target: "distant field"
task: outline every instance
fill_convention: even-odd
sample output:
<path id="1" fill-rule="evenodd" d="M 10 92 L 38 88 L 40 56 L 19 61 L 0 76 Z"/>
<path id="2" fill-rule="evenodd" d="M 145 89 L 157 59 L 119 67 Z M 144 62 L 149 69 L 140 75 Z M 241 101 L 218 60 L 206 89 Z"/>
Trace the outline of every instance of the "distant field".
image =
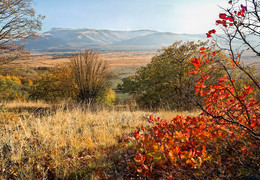
<path id="1" fill-rule="evenodd" d="M 132 52 L 116 52 L 102 53 L 100 54 L 103 59 L 107 61 L 110 66 L 112 70 L 118 69 L 119 70 L 124 74 L 124 70 L 125 68 L 129 69 L 136 68 L 147 65 L 151 60 L 152 57 L 158 53 L 159 52 L 155 51 L 135 52 L 131 51 Z M 45 69 L 53 66 L 59 63 L 62 63 L 69 62 L 69 54 L 64 54 L 66 55 L 54 53 L 56 54 L 47 53 L 49 54 L 47 54 L 36 53 L 31 55 L 30 59 L 22 60 L 16 60 L 8 64 L 3 66 L 4 69 L 13 68 L 28 68 L 36 70 Z M 255 54 L 251 53 L 245 53 L 243 57 L 243 61 L 245 65 L 254 65 L 256 66 L 259 71 L 260 69 L 260 57 L 255 56 Z"/>
<path id="2" fill-rule="evenodd" d="M 156 51 L 149 51 L 145 52 L 118 52 L 104 53 L 100 54 L 103 59 L 106 60 L 112 69 L 126 67 L 138 67 L 143 66 L 150 62 L 152 57 L 156 54 Z M 69 62 L 69 56 L 55 55 L 47 54 L 49 55 L 41 54 L 31 54 L 33 55 L 29 58 L 31 59 L 13 61 L 13 62 L 7 65 L 10 67 L 17 66 L 21 67 L 34 68 L 46 68 L 51 67 L 58 63 L 62 63 Z"/>
<path id="3" fill-rule="evenodd" d="M 116 72 L 120 74 L 118 75 L 126 76 L 129 74 L 128 70 L 132 73 L 135 69 L 148 64 L 151 60 L 151 58 L 156 54 L 155 50 L 150 52 L 123 52 L 103 53 L 99 55 L 103 58 L 103 60 L 107 61 L 109 65 L 113 72 Z M 70 61 L 69 56 L 64 56 L 37 54 L 31 54 L 33 55 L 29 58 L 31 59 L 20 60 L 16 60 L 6 65 L 2 66 L 2 70 L 6 70 L 7 71 L 16 68 L 24 68 L 36 70 L 44 70 L 51 67 L 55 66 L 56 64 L 69 62 Z"/>

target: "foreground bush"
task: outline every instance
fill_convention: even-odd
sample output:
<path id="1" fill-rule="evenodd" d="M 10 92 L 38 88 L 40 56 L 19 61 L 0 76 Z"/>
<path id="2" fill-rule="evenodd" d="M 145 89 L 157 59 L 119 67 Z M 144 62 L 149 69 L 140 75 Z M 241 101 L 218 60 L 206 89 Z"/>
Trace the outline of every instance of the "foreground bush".
<path id="1" fill-rule="evenodd" d="M 145 129 L 143 126 L 132 134 L 123 138 L 126 150 L 125 158 L 121 161 L 121 165 L 125 171 L 123 171 L 125 178 L 132 178 L 143 177 L 155 179 L 211 179 L 224 178 L 226 179 L 254 175 L 259 172 L 259 163 L 260 161 L 258 141 L 246 133 L 242 133 L 238 127 L 230 124 L 222 125 L 217 124 L 208 117 L 204 116 L 198 117 L 185 117 L 177 116 L 170 122 L 152 116 L 147 120 L 154 124 L 151 128 Z"/>
<path id="2" fill-rule="evenodd" d="M 207 53 L 205 47 L 201 47 L 200 52 L 205 58 L 195 58 L 189 62 L 194 65 L 193 70 L 188 72 L 197 76 L 195 87 L 195 94 L 204 99 L 204 105 L 194 99 L 203 112 L 200 116 L 192 118 L 188 117 L 184 118 L 180 116 L 175 117 L 170 123 L 159 118 L 150 117 L 149 122 L 155 122 L 154 127 L 146 129 L 141 126 L 139 130 L 133 132 L 133 134 L 124 138 L 126 153 L 122 162 L 122 170 L 125 177 L 132 178 L 143 177 L 141 178 L 164 179 L 231 179 L 259 175 L 260 161 L 260 148 L 259 144 L 260 136 L 260 109 L 259 102 L 254 98 L 255 92 L 259 92 L 257 85 L 253 83 L 254 87 L 250 86 L 250 81 L 242 87 L 236 85 L 236 79 L 233 79 L 231 73 L 222 62 L 206 59 L 215 56 L 215 53 Z M 212 69 L 217 63 L 221 64 L 227 76 L 221 76 L 215 81 L 210 81 L 211 76 L 203 71 L 202 68 Z M 231 63 L 237 63 L 231 59 Z"/>

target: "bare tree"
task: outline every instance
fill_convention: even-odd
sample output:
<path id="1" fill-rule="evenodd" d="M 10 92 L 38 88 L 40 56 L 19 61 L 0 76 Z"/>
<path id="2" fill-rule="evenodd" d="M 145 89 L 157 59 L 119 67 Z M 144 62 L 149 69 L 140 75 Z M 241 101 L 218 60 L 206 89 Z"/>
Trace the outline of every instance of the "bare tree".
<path id="1" fill-rule="evenodd" d="M 79 90 L 78 96 L 79 100 L 84 101 L 82 102 L 90 103 L 96 100 L 96 99 L 100 94 L 105 92 L 105 91 L 108 86 L 108 80 L 109 76 L 108 67 L 107 63 L 100 58 L 97 52 L 95 52 L 90 50 L 86 50 L 83 53 L 81 52 L 77 53 L 79 54 L 74 54 L 71 59 L 72 67 L 72 68 L 74 72 L 75 80 Z"/>
<path id="2" fill-rule="evenodd" d="M 18 41 L 23 40 L 30 35 L 35 35 L 36 31 L 41 29 L 41 25 L 42 25 L 41 21 L 43 20 L 44 16 L 40 15 L 36 15 L 35 10 L 31 7 L 32 1 L 30 0 L 0 0 L 0 58 L 0 65 L 7 63 L 25 54 L 25 49 L 23 46 L 16 43 Z"/>

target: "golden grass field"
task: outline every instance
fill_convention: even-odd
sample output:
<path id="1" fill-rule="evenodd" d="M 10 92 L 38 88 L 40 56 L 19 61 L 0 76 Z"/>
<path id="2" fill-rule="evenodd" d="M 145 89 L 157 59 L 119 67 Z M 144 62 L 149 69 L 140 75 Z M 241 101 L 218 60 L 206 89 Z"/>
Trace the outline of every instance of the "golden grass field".
<path id="1" fill-rule="evenodd" d="M 142 124 L 146 127 L 149 125 L 146 117 L 152 114 L 161 118 L 170 120 L 177 115 L 190 116 L 196 116 L 200 112 L 171 112 L 167 111 L 147 112 L 138 110 L 134 111 L 126 110 L 121 111 L 110 109 L 102 109 L 93 111 L 77 106 L 72 107 L 65 104 L 55 105 L 55 110 L 53 104 L 47 104 L 43 102 L 11 102 L 5 104 L 5 111 L 0 113 L 0 149 L 2 150 L 1 163 L 3 171 L 15 179 L 37 179 L 46 177 L 50 173 L 54 173 L 56 177 L 70 178 L 74 179 L 73 174 L 84 174 L 84 178 L 89 179 L 102 179 L 97 173 L 100 169 L 109 172 L 115 165 L 110 163 L 110 157 L 116 160 L 120 158 L 120 154 L 116 153 L 116 147 L 119 146 L 119 139 L 124 135 L 130 133 Z M 0 176 L 0 179 L 4 178 Z"/>
<path id="2" fill-rule="evenodd" d="M 118 52 L 104 53 L 100 54 L 103 60 L 107 61 L 110 66 L 110 68 L 114 69 L 115 68 L 134 67 L 138 67 L 147 65 L 151 60 L 151 58 L 158 52 L 154 51 L 148 51 L 146 52 Z M 23 67 L 35 68 L 44 67 L 52 67 L 58 63 L 62 63 L 69 62 L 69 57 L 65 57 L 52 55 L 46 55 L 32 54 L 32 55 L 29 59 L 21 60 L 16 60 L 7 65 L 7 66 L 12 67 L 16 66 Z"/>

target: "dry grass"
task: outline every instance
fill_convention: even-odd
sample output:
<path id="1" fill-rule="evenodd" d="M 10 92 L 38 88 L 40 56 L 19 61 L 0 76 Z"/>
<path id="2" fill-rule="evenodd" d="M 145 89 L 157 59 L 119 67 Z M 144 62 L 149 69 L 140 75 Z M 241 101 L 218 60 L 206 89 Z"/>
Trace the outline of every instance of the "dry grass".
<path id="1" fill-rule="evenodd" d="M 147 65 L 151 60 L 151 58 L 156 54 L 155 50 L 150 52 L 122 52 L 104 53 L 100 54 L 103 59 L 108 62 L 108 63 L 113 70 L 113 68 L 130 67 L 138 67 Z M 56 56 L 54 55 L 39 55 L 35 56 L 31 56 L 29 59 L 21 60 L 16 60 L 3 67 L 20 67 L 35 68 L 39 68 L 52 67 L 59 63 L 62 63 L 69 62 L 69 58 Z"/>
<path id="2" fill-rule="evenodd" d="M 68 178 L 76 174 L 78 178 L 80 174 L 84 174 L 84 177 L 94 179 L 98 169 L 109 168 L 112 166 L 110 161 L 107 157 L 107 151 L 110 155 L 114 147 L 118 146 L 118 141 L 120 137 L 131 132 L 142 124 L 145 126 L 150 126 L 145 118 L 153 112 L 135 111 L 134 112 L 128 111 L 102 110 L 93 112 L 79 108 L 67 109 L 61 108 L 57 109 L 55 113 L 49 113 L 42 115 L 32 114 L 28 112 L 19 113 L 9 112 L 0 113 L 0 143 L 2 170 L 5 174 L 16 179 L 26 178 L 30 179 L 46 177 L 52 175 L 56 177 Z M 169 120 L 178 114 L 183 115 L 196 116 L 198 112 L 191 113 L 187 112 L 183 113 L 173 112 L 161 111 L 152 114 Z M 6 108 L 21 107 L 47 107 L 50 105 L 38 102 L 37 104 L 31 103 L 26 104 L 19 102 L 15 103 L 6 104 Z M 119 155 L 115 155 L 117 159 Z"/>
<path id="3" fill-rule="evenodd" d="M 43 108 L 51 107 L 51 104 L 46 103 L 43 101 L 33 101 L 35 102 L 31 101 L 13 101 L 9 102 L 6 102 L 2 104 L 6 107 L 5 108 L 9 109 L 12 108 L 40 108 L 38 107 Z"/>

